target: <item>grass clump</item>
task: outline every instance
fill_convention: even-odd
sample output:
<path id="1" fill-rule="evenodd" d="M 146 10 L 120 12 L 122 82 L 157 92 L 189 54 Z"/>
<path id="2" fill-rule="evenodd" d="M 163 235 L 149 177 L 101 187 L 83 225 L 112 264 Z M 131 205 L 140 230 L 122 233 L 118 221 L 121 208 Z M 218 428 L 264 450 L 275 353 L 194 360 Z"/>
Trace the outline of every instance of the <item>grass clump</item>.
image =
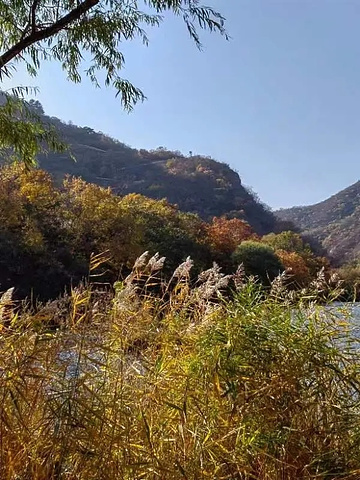
<path id="1" fill-rule="evenodd" d="M 355 479 L 360 477 L 359 364 L 358 342 L 345 312 L 338 314 L 317 305 L 312 295 L 311 303 L 286 295 L 278 278 L 266 295 L 256 281 L 243 279 L 240 271 L 234 277 L 222 275 L 217 266 L 201 274 L 195 285 L 190 282 L 191 259 L 184 261 L 167 284 L 161 281 L 161 271 L 164 259 L 142 255 L 127 279 L 117 285 L 113 295 L 95 286 L 78 287 L 67 297 L 39 307 L 36 311 L 26 310 L 14 314 L 10 305 L 1 309 L 2 325 L 0 339 L 0 479 L 68 480 L 117 479 L 131 480 L 216 479 L 262 480 L 325 479 Z M 232 284 L 233 296 L 226 300 L 220 293 Z"/>

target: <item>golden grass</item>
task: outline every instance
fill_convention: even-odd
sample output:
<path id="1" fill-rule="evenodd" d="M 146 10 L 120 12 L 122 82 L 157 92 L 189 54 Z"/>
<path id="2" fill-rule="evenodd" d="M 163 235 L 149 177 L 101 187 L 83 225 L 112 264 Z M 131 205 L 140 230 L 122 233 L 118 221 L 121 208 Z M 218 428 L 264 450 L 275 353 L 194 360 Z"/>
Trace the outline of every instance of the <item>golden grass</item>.
<path id="1" fill-rule="evenodd" d="M 314 305 L 295 304 L 274 293 L 264 294 L 255 282 L 236 279 L 237 289 L 232 299 L 225 301 L 220 292 L 231 278 L 222 276 L 216 267 L 203 274 L 196 285 L 190 285 L 189 276 L 191 261 L 186 261 L 167 284 L 160 283 L 162 259 L 143 256 L 125 282 L 117 284 L 114 296 L 90 286 L 74 289 L 69 296 L 41 307 L 4 317 L 0 338 L 0 480 L 104 479 L 139 480 L 207 479 L 282 480 L 307 479 L 360 479 L 359 364 L 358 343 L 344 314 L 341 319 Z"/>

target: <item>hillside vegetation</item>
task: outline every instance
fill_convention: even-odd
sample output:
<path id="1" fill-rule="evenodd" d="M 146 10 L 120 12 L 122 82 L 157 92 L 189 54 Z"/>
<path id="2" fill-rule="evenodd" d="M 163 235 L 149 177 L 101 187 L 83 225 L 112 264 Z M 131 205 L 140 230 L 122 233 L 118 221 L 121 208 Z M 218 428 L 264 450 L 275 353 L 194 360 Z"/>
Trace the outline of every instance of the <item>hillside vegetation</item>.
<path id="1" fill-rule="evenodd" d="M 326 249 L 329 255 L 336 264 L 342 264 L 348 262 L 360 260 L 360 180 L 352 185 L 329 198 L 317 204 L 309 206 L 297 207 L 277 211 L 276 214 L 281 220 L 293 222 L 297 226 L 306 234 L 310 235 L 319 241 Z"/>
<path id="2" fill-rule="evenodd" d="M 166 198 L 170 203 L 178 205 L 179 209 L 186 212 L 196 213 L 203 219 L 208 221 L 214 216 L 226 215 L 230 218 L 239 218 L 248 222 L 258 234 L 266 234 L 276 229 L 276 216 L 252 193 L 242 185 L 239 175 L 227 165 L 216 161 L 211 158 L 198 155 L 185 156 L 177 151 L 171 151 L 163 147 L 154 150 L 134 149 L 100 132 L 96 132 L 88 127 L 79 127 L 71 124 L 67 124 L 56 118 L 46 116 L 39 102 L 31 101 L 32 109 L 42 117 L 43 121 L 51 123 L 56 129 L 63 140 L 68 143 L 76 162 L 66 153 L 51 153 L 47 156 L 40 156 L 40 166 L 52 174 L 60 182 L 67 173 L 104 187 L 110 187 L 117 194 L 139 193 L 148 197 L 156 199 Z"/>
<path id="3" fill-rule="evenodd" d="M 15 287 L 21 298 L 30 294 L 34 297 L 52 298 L 63 292 L 64 288 L 76 285 L 87 275 L 89 262 L 93 255 L 103 255 L 107 258 L 105 273 L 99 280 L 112 284 L 116 279 L 125 277 L 136 258 L 145 251 L 168 258 L 164 274 L 169 275 L 173 268 L 190 256 L 195 262 L 198 269 L 209 268 L 215 260 L 228 274 L 235 271 L 240 262 L 245 264 L 249 275 L 256 275 L 266 283 L 286 268 L 291 268 L 299 283 L 310 282 L 318 270 L 327 263 L 324 259 L 316 257 L 299 235 L 292 232 L 268 235 L 260 237 L 245 220 L 234 218 L 214 217 L 207 223 L 195 214 L 183 212 L 166 200 L 155 200 L 136 193 L 120 196 L 114 194 L 110 189 L 86 182 L 80 178 L 66 177 L 61 184 L 56 185 L 50 174 L 40 169 L 27 170 L 21 165 L 10 165 L 0 168 L 0 290 Z"/>

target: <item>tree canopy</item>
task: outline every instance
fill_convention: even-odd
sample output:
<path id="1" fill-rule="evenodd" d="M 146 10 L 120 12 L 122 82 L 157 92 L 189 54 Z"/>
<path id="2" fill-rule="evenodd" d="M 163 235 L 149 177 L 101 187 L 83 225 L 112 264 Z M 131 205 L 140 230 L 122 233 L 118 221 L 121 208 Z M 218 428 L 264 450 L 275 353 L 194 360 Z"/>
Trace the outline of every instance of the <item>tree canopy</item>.
<path id="1" fill-rule="evenodd" d="M 120 98 L 125 109 L 131 110 L 136 103 L 145 99 L 144 93 L 121 75 L 125 60 L 121 47 L 125 42 L 139 38 L 144 45 L 148 45 L 147 27 L 160 26 L 167 11 L 182 18 L 190 36 L 198 47 L 202 48 L 198 30 L 202 29 L 218 32 L 227 38 L 223 16 L 211 7 L 202 6 L 198 0 L 71 0 L 0 0 L 0 83 L 4 77 L 13 77 L 17 63 L 25 63 L 30 75 L 35 77 L 43 61 L 49 60 L 59 62 L 70 81 L 77 83 L 82 81 L 82 70 L 95 86 L 99 86 L 103 78 L 104 85 L 113 87 Z M 29 164 L 33 163 L 36 156 L 43 148 L 44 141 L 50 143 L 50 147 L 63 149 L 63 144 L 55 142 L 51 131 L 40 128 L 40 122 L 32 129 L 28 129 L 20 139 L 14 132 L 21 132 L 21 127 L 13 117 L 13 112 L 8 113 L 10 101 L 9 96 L 4 108 L 2 121 L 6 127 L 0 134 L 0 149 L 13 148 L 16 155 Z M 13 89 L 10 93 L 17 96 L 24 92 L 20 89 Z M 31 144 L 31 148 L 24 152 L 23 143 Z M 26 141 L 21 141 L 25 135 Z"/>
<path id="2" fill-rule="evenodd" d="M 268 284 L 285 269 L 279 258 L 275 253 L 273 249 L 267 245 L 250 240 L 246 240 L 240 244 L 232 255 L 233 261 L 240 265 L 242 264 L 247 275 L 253 275 L 259 279 L 264 285 Z"/>

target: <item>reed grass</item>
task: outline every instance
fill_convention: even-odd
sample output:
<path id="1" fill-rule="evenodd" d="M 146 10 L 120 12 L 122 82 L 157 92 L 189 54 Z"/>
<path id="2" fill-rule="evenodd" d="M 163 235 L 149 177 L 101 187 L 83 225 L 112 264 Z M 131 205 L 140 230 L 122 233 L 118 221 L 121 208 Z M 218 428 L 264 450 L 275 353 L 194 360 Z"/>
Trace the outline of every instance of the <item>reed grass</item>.
<path id="1" fill-rule="evenodd" d="M 163 282 L 160 271 L 165 261 L 157 256 L 150 258 L 144 254 L 137 261 L 129 277 L 116 285 L 114 294 L 90 284 L 73 289 L 68 296 L 36 308 L 14 309 L 6 295 L 1 308 L 2 324 L 0 335 L 0 479 L 5 480 L 100 480 L 122 480 L 229 479 L 233 480 L 360 479 L 359 346 L 346 311 L 331 312 L 316 302 L 316 284 L 312 294 L 304 291 L 296 300 L 293 293 L 287 294 L 280 278 L 266 294 L 254 279 L 244 279 L 240 269 L 234 277 L 222 275 L 217 265 L 203 273 L 195 284 L 190 282 L 191 259 L 180 265 L 169 282 Z M 224 288 L 232 288 L 232 296 L 223 296 Z M 99 266 L 99 258 L 93 258 L 93 267 Z"/>

